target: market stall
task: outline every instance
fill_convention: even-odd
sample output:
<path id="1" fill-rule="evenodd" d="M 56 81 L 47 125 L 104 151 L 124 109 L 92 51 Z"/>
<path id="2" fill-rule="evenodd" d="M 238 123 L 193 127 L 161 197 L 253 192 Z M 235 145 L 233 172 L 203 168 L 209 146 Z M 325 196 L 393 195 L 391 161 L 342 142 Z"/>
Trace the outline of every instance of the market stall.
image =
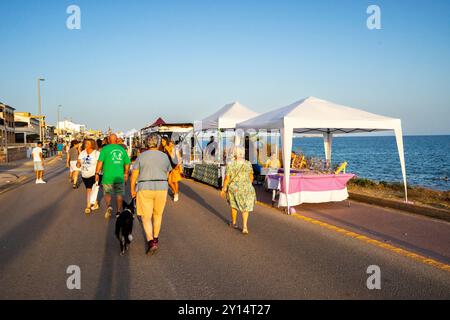
<path id="1" fill-rule="evenodd" d="M 304 203 L 313 203 L 336 202 L 342 201 L 348 199 L 347 182 L 356 175 L 352 174 L 311 174 L 297 173 L 291 175 L 289 181 L 289 195 L 288 197 L 284 185 L 284 175 L 280 174 L 269 174 L 267 177 L 267 187 L 268 189 L 280 191 L 279 206 L 286 207 L 287 205 L 294 206 Z"/>
<path id="2" fill-rule="evenodd" d="M 391 130 L 395 133 L 403 178 L 405 198 L 407 202 L 407 190 L 402 131 L 400 119 L 391 118 L 371 113 L 361 110 L 337 104 L 313 97 L 308 97 L 285 107 L 271 111 L 246 121 L 236 124 L 237 128 L 258 130 L 263 129 L 279 129 L 281 133 L 283 154 L 283 165 L 286 170 L 282 183 L 282 187 L 279 205 L 287 207 L 290 213 L 289 207 L 300 203 L 305 197 L 305 193 L 298 195 L 298 189 L 317 193 L 322 190 L 317 185 L 326 185 L 321 177 L 300 179 L 299 183 L 292 185 L 295 192 L 291 192 L 291 179 L 297 181 L 290 173 L 290 157 L 292 149 L 292 141 L 295 133 L 304 134 L 323 134 L 326 162 L 331 164 L 332 138 L 334 134 L 342 134 L 383 131 Z M 342 179 L 327 180 L 327 184 L 342 183 Z M 313 188 L 313 190 L 305 190 L 306 186 Z M 312 201 L 316 195 L 308 197 Z"/>
<path id="3" fill-rule="evenodd" d="M 220 188 L 222 184 L 222 180 L 224 176 L 224 171 L 225 167 L 212 163 L 199 163 L 194 165 L 192 175 L 191 173 L 191 178 L 204 183 L 215 187 Z"/>
<path id="4" fill-rule="evenodd" d="M 226 130 L 234 130 L 236 126 L 236 123 L 244 121 L 259 115 L 237 101 L 224 106 L 216 112 L 202 120 L 195 129 L 197 143 L 203 153 L 203 157 L 200 159 L 194 159 L 193 164 L 192 178 L 202 182 L 216 187 L 220 187 L 225 174 L 225 163 L 222 137 Z M 218 141 L 214 143 L 216 149 L 213 157 L 209 157 L 204 152 L 202 145 L 198 141 L 199 135 L 207 131 L 217 133 Z"/>
<path id="5" fill-rule="evenodd" d="M 193 123 L 169 123 L 165 122 L 162 118 L 158 118 L 156 121 L 140 130 L 140 135 L 141 139 L 145 140 L 150 134 L 155 133 L 162 135 L 168 136 L 170 138 L 176 134 L 178 139 L 181 141 L 193 131 Z"/>

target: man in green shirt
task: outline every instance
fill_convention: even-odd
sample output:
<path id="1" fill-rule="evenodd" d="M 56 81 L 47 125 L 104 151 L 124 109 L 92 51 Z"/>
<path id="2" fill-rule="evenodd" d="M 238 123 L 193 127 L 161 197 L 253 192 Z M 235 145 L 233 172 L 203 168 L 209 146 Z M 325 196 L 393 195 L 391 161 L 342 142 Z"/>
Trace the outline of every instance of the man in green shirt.
<path id="1" fill-rule="evenodd" d="M 112 213 L 113 209 L 111 206 L 111 199 L 112 195 L 116 195 L 117 207 L 118 212 L 122 212 L 122 204 L 125 187 L 125 183 L 127 182 L 128 178 L 130 163 L 131 162 L 126 151 L 121 145 L 117 144 L 119 138 L 114 134 L 109 135 L 109 144 L 103 147 L 100 153 L 96 168 L 96 174 L 95 179 L 97 183 L 99 180 L 99 172 L 103 170 L 102 183 L 105 201 L 108 207 L 104 218 L 109 219 Z"/>

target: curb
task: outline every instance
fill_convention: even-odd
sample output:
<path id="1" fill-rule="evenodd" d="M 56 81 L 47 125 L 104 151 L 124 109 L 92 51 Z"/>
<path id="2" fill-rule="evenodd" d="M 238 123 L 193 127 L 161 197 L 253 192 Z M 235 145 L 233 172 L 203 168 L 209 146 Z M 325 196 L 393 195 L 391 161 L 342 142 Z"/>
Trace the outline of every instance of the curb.
<path id="1" fill-rule="evenodd" d="M 392 200 L 378 198 L 370 196 L 354 193 L 349 192 L 349 199 L 359 202 L 365 203 L 378 206 L 400 210 L 409 213 L 450 222 L 450 212 L 446 210 L 442 209 L 428 207 L 412 204 L 400 202 Z"/>

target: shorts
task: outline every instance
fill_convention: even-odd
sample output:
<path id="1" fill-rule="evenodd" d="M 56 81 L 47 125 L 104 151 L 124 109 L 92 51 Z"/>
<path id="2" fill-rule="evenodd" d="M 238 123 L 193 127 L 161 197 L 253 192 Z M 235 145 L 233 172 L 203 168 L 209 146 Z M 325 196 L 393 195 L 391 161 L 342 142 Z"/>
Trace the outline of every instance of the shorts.
<path id="1" fill-rule="evenodd" d="M 62 151 L 58 151 L 57 150 L 58 156 L 62 156 Z"/>
<path id="2" fill-rule="evenodd" d="M 125 184 L 123 183 L 115 183 L 111 184 L 102 184 L 103 188 L 103 192 L 104 194 L 117 195 L 119 194 L 124 195 Z"/>
<path id="3" fill-rule="evenodd" d="M 70 161 L 70 171 L 71 173 L 75 171 L 81 171 L 81 169 L 79 168 L 77 168 L 76 163 L 77 165 L 77 161 Z"/>
<path id="4" fill-rule="evenodd" d="M 34 161 L 34 170 L 37 171 L 43 171 L 44 169 L 43 165 L 41 161 Z"/>
<path id="5" fill-rule="evenodd" d="M 136 203 L 137 215 L 142 216 L 148 216 L 152 217 L 153 215 L 162 216 L 166 204 L 167 196 L 167 190 L 142 190 L 137 193 Z"/>
<path id="6" fill-rule="evenodd" d="M 88 189 L 92 189 L 92 188 L 95 183 L 95 174 L 94 176 L 86 178 L 82 177 L 83 182 L 87 190 Z"/>

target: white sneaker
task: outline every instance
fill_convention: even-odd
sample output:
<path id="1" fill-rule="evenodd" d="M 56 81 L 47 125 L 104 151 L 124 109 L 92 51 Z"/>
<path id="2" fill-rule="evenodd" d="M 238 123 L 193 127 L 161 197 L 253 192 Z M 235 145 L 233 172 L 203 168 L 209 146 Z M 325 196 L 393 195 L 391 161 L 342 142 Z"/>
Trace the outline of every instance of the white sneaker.
<path id="1" fill-rule="evenodd" d="M 40 183 L 42 184 L 46 184 L 47 182 L 43 180 L 41 180 Z"/>
<path id="2" fill-rule="evenodd" d="M 40 183 L 40 180 L 38 179 L 36 179 L 35 183 L 38 184 Z"/>
<path id="3" fill-rule="evenodd" d="M 174 196 L 174 202 L 177 202 L 179 200 L 179 196 L 180 195 L 176 194 Z"/>
<path id="4" fill-rule="evenodd" d="M 40 179 L 35 183 L 41 184 L 45 184 L 46 182 L 44 180 Z"/>

